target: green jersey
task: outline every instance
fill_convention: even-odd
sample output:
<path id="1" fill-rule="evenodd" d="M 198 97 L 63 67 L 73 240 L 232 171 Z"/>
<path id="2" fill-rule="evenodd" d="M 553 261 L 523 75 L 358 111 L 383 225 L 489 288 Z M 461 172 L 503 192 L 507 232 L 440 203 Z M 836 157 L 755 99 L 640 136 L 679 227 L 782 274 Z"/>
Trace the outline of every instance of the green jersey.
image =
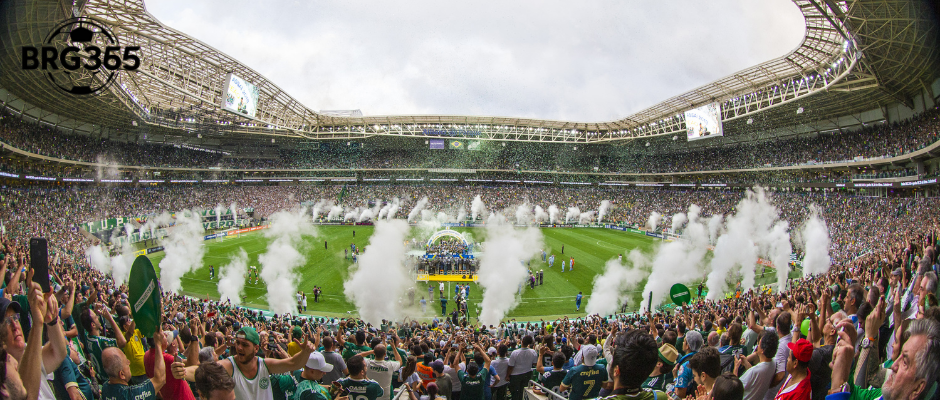
<path id="1" fill-rule="evenodd" d="M 332 400 L 328 389 L 317 382 L 312 380 L 302 380 L 298 386 L 296 392 L 294 393 L 293 400 Z"/>
<path id="2" fill-rule="evenodd" d="M 347 360 L 351 357 L 362 352 L 373 350 L 369 347 L 364 345 L 360 346 L 357 345 L 353 342 L 344 342 L 344 349 L 342 353 L 343 360 Z"/>
<path id="3" fill-rule="evenodd" d="M 379 383 L 373 380 L 366 379 L 360 380 L 356 380 L 352 378 L 344 378 L 336 381 L 349 393 L 349 400 L 376 400 L 384 395 L 384 390 Z"/>
<path id="4" fill-rule="evenodd" d="M 269 377 L 272 387 L 273 395 L 275 399 L 281 399 L 290 400 L 293 398 L 299 383 L 302 379 L 300 376 L 301 372 L 300 370 L 285 374 L 271 374 Z"/>
<path id="5" fill-rule="evenodd" d="M 587 366 L 582 364 L 574 367 L 569 370 L 562 383 L 566 386 L 572 387 L 569 391 L 569 400 L 579 400 L 597 397 L 600 391 L 602 384 L 608 380 L 608 374 L 606 368 L 597 365 L 591 366 Z"/>
<path id="6" fill-rule="evenodd" d="M 86 351 L 90 354 L 93 361 L 96 365 L 96 372 L 102 375 L 106 379 L 108 378 L 103 366 L 102 357 L 101 359 L 103 350 L 110 347 L 117 347 L 115 339 L 105 337 L 89 335 L 87 341 Z"/>
<path id="7" fill-rule="evenodd" d="M 666 386 L 673 383 L 673 379 L 672 374 L 668 373 L 646 378 L 640 388 L 646 389 L 650 389 L 658 391 L 666 391 Z"/>
<path id="8" fill-rule="evenodd" d="M 101 388 L 101 400 L 145 400 L 156 399 L 156 391 L 151 381 L 149 379 L 141 383 L 133 386 L 118 384 L 105 383 Z"/>
<path id="9" fill-rule="evenodd" d="M 462 400 L 483 400 L 485 395 L 485 386 L 488 385 L 489 379 L 489 370 L 481 367 L 479 371 L 475 376 L 472 377 L 464 371 L 458 371 L 458 377 L 461 383 L 461 389 L 460 396 Z"/>
<path id="10" fill-rule="evenodd" d="M 567 371 L 562 369 L 563 370 L 555 370 L 547 371 L 539 377 L 542 385 L 551 390 L 559 394 L 563 394 L 561 392 L 560 386 L 563 380 L 567 376 Z"/>

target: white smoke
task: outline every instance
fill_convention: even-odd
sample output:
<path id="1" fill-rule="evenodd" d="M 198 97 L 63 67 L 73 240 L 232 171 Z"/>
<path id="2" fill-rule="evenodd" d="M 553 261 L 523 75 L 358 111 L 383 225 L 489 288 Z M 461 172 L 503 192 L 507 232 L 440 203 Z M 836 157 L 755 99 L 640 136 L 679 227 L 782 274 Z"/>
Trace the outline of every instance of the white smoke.
<path id="1" fill-rule="evenodd" d="M 368 244 L 359 258 L 358 268 L 354 271 L 350 271 L 350 276 L 344 285 L 344 293 L 356 306 L 362 319 L 374 325 L 380 324 L 383 319 L 397 321 L 402 317 L 402 309 L 398 302 L 412 283 L 408 271 L 406 250 L 404 244 L 408 236 L 410 228 L 407 222 L 401 220 L 379 221 L 375 223 L 375 229 Z"/>
<path id="2" fill-rule="evenodd" d="M 362 222 L 375 219 L 375 214 L 373 210 L 372 209 L 364 208 L 358 218 L 357 222 Z"/>
<path id="3" fill-rule="evenodd" d="M 221 301 L 229 300 L 233 304 L 237 305 L 241 303 L 241 298 L 243 291 L 248 264 L 248 257 L 247 253 L 243 248 L 239 248 L 239 251 L 232 256 L 228 264 L 222 266 L 219 270 L 219 274 L 220 278 L 217 286 Z"/>
<path id="4" fill-rule="evenodd" d="M 653 306 L 659 305 L 673 284 L 681 282 L 688 282 L 701 277 L 703 268 L 702 263 L 708 249 L 708 232 L 706 228 L 699 220 L 700 207 L 692 203 L 687 214 L 688 220 L 682 239 L 670 242 L 665 242 L 659 246 L 652 262 L 652 270 L 643 291 L 643 301 L 640 309 L 645 312 L 651 295 Z M 659 217 L 657 212 L 649 219 L 658 221 Z"/>
<path id="5" fill-rule="evenodd" d="M 215 207 L 214 211 L 216 215 L 216 229 L 220 228 L 221 220 L 221 216 L 223 212 L 224 214 L 225 208 L 223 205 L 219 204 Z"/>
<path id="6" fill-rule="evenodd" d="M 318 219 L 321 213 L 325 212 L 329 213 L 332 206 L 332 201 L 321 199 L 315 203 L 311 210 L 312 218 L 314 220 Z"/>
<path id="7" fill-rule="evenodd" d="M 598 209 L 598 223 L 602 223 L 604 218 L 608 213 L 611 203 L 609 200 L 603 200 L 600 204 L 599 208 Z"/>
<path id="8" fill-rule="evenodd" d="M 390 206 L 389 207 L 387 217 L 388 220 L 393 220 L 395 217 L 400 207 L 400 200 L 396 197 L 397 198 L 393 198 L 393 200 Z"/>
<path id="9" fill-rule="evenodd" d="M 544 223 L 549 221 L 549 215 L 540 205 L 536 205 L 534 209 L 534 217 L 535 223 L 539 224 Z"/>
<path id="10" fill-rule="evenodd" d="M 829 252 L 830 242 L 829 231 L 826 222 L 820 215 L 820 208 L 813 203 L 810 207 L 810 213 L 803 225 L 802 229 L 799 233 L 797 243 L 800 243 L 804 252 L 804 258 L 802 262 L 803 276 L 806 277 L 825 273 L 829 270 L 831 263 L 831 258 Z"/>
<path id="11" fill-rule="evenodd" d="M 651 213 L 647 223 L 647 226 L 651 232 L 656 230 L 662 216 L 661 214 L 655 211 L 651 212 Z"/>
<path id="12" fill-rule="evenodd" d="M 200 213 L 196 210 L 184 210 L 176 213 L 176 224 L 170 229 L 169 236 L 162 241 L 165 255 L 159 264 L 160 272 L 160 281 L 164 291 L 178 293 L 181 288 L 181 278 L 187 273 L 202 265 L 202 259 L 205 254 L 204 239 L 204 230 L 201 221 Z"/>
<path id="13" fill-rule="evenodd" d="M 466 221 L 468 215 L 465 206 L 461 205 L 457 213 L 456 222 L 462 222 Z"/>
<path id="14" fill-rule="evenodd" d="M 610 315 L 618 310 L 628 297 L 628 291 L 635 287 L 648 274 L 646 270 L 650 261 L 637 249 L 633 249 L 627 256 L 628 265 L 624 265 L 617 259 L 611 259 L 606 263 L 604 273 L 595 276 L 592 293 L 586 308 L 588 314 Z"/>
<path id="15" fill-rule="evenodd" d="M 358 217 L 360 213 L 360 209 L 361 208 L 357 207 L 355 208 L 346 210 L 343 219 L 344 222 L 349 221 L 355 221 Z"/>
<path id="16" fill-rule="evenodd" d="M 104 274 L 110 274 L 111 268 L 110 259 L 101 246 L 91 246 L 85 249 L 86 257 L 90 265 L 96 270 Z"/>
<path id="17" fill-rule="evenodd" d="M 517 206 L 515 212 L 516 224 L 521 225 L 531 225 L 533 222 L 533 217 L 532 208 L 528 203 L 524 203 Z"/>
<path id="18" fill-rule="evenodd" d="M 725 218 L 725 232 L 717 239 L 707 284 L 709 290 L 708 298 L 714 300 L 722 299 L 728 288 L 728 276 L 739 271 L 742 290 L 752 289 L 755 282 L 756 266 L 759 256 L 770 260 L 778 275 L 778 288 L 785 287 L 788 270 L 789 257 L 792 250 L 788 232 L 789 227 L 786 221 L 779 220 L 779 210 L 771 204 L 769 197 L 762 188 L 747 191 L 745 198 L 737 204 L 735 214 Z"/>
<path id="19" fill-rule="evenodd" d="M 717 214 L 709 218 L 708 224 L 709 236 L 709 240 L 711 244 L 715 244 L 723 224 L 723 215 Z"/>
<path id="20" fill-rule="evenodd" d="M 583 212 L 579 214 L 578 218 L 580 224 L 588 224 L 592 222 L 594 217 L 595 211 L 591 211 Z"/>
<path id="21" fill-rule="evenodd" d="M 133 226 L 127 222 L 124 226 L 128 240 L 123 241 L 121 245 L 121 252 L 112 257 L 110 261 L 110 267 L 112 279 L 119 285 L 127 282 L 129 277 L 131 268 L 135 259 L 135 249 L 130 240 L 133 232 Z"/>
<path id="22" fill-rule="evenodd" d="M 421 215 L 421 211 L 425 208 L 428 202 L 428 197 L 424 197 L 420 200 L 419 200 L 409 213 L 407 220 L 409 222 L 414 222 L 415 218 Z"/>
<path id="23" fill-rule="evenodd" d="M 230 209 L 232 213 L 233 219 L 233 225 L 237 227 L 238 225 L 238 221 L 237 204 L 236 202 L 232 202 L 230 206 Z"/>
<path id="24" fill-rule="evenodd" d="M 524 263 L 536 255 L 543 244 L 543 238 L 540 229 L 533 227 L 514 229 L 501 214 L 488 219 L 486 230 L 486 239 L 481 256 L 479 274 L 479 283 L 482 287 L 483 293 L 482 308 L 479 319 L 484 325 L 497 325 L 506 314 L 518 304 L 516 296 L 519 286 L 530 274 Z"/>
<path id="25" fill-rule="evenodd" d="M 267 251 L 259 256 L 258 260 L 262 267 L 260 274 L 267 284 L 267 301 L 271 312 L 279 314 L 296 312 L 296 300 L 294 296 L 296 292 L 297 277 L 294 273 L 294 269 L 306 263 L 305 255 L 297 249 L 305 246 L 304 236 L 316 236 L 316 230 L 308 218 L 303 218 L 305 210 L 278 211 L 270 217 L 269 228 L 264 231 L 265 237 L 273 240 L 268 244 Z"/>
<path id="26" fill-rule="evenodd" d="M 471 204 L 471 220 L 475 221 L 478 216 L 484 219 L 488 218 L 487 217 L 487 210 L 485 204 L 482 200 L 481 195 L 476 195 Z"/>
<path id="27" fill-rule="evenodd" d="M 339 219 L 343 217 L 343 211 L 344 211 L 342 207 L 337 205 L 335 205 L 331 207 L 329 212 L 327 216 L 327 220 L 334 220 Z"/>
<path id="28" fill-rule="evenodd" d="M 149 231 L 152 239 L 156 239 L 156 229 L 168 227 L 173 224 L 174 220 L 170 213 L 165 211 L 158 215 L 154 216 L 148 218 L 147 222 L 141 226 L 140 231 L 142 232 Z"/>
<path id="29" fill-rule="evenodd" d="M 579 208 L 577 207 L 569 207 L 565 217 L 565 223 L 569 223 L 569 221 L 574 220 L 578 220 L 576 219 L 580 218 L 581 212 Z"/>
<path id="30" fill-rule="evenodd" d="M 549 206 L 548 210 L 550 221 L 550 223 L 554 223 L 553 224 L 558 222 L 558 216 L 560 215 L 560 211 L 556 205 L 553 204 Z"/>
<path id="31" fill-rule="evenodd" d="M 688 221 L 688 219 L 685 213 L 676 213 L 672 219 L 671 230 L 674 234 L 678 234 L 678 230 Z"/>
<path id="32" fill-rule="evenodd" d="M 436 222 L 435 219 L 435 215 L 434 211 L 427 209 L 424 209 L 420 210 L 420 219 L 421 221 L 430 222 Z M 446 214 L 444 214 L 445 219 L 446 218 Z M 432 224 L 436 226 L 438 224 Z"/>

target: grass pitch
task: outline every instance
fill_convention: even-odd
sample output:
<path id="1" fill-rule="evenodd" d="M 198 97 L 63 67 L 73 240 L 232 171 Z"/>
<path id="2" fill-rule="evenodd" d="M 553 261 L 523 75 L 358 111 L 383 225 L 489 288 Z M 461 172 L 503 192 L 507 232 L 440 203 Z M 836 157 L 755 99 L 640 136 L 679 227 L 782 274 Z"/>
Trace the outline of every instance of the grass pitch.
<path id="1" fill-rule="evenodd" d="M 555 266 L 551 268 L 538 256 L 531 261 L 530 268 L 534 270 L 544 269 L 544 284 L 531 289 L 526 285 L 517 307 L 507 317 L 525 320 L 585 315 L 585 306 L 589 302 L 595 276 L 602 273 L 607 261 L 636 248 L 651 254 L 660 241 L 650 237 L 603 228 L 542 228 L 546 253 L 556 255 Z M 320 316 L 343 316 L 356 315 L 355 306 L 343 295 L 343 285 L 354 263 L 343 255 L 353 242 L 363 253 L 373 232 L 372 226 L 318 226 L 318 236 L 309 239 L 300 251 L 306 255 L 306 264 L 296 269 L 298 290 L 306 292 L 308 299 L 308 314 Z M 216 274 L 243 247 L 249 257 L 249 265 L 261 267 L 257 257 L 266 252 L 269 240 L 259 231 L 205 242 L 206 254 L 200 268 L 185 275 L 182 279 L 183 294 L 204 298 L 219 299 L 218 280 L 209 280 L 209 265 L 215 266 Z M 242 305 L 259 308 L 267 308 L 266 297 L 267 287 L 263 280 L 256 284 L 246 283 L 244 291 L 246 297 Z M 472 284 L 470 292 L 470 311 L 475 316 L 483 293 L 480 285 Z M 416 281 L 414 313 L 420 313 L 419 298 L 428 296 L 428 284 Z M 434 287 L 434 300 L 428 301 L 426 316 L 441 315 L 436 282 L 432 282 Z M 475 241 L 485 241 L 485 230 L 481 228 L 456 228 L 455 230 L 471 234 Z M 634 311 L 640 303 L 642 282 L 633 294 L 629 309 Z M 164 258 L 164 252 L 149 255 L 159 275 L 159 262 Z M 575 297 L 580 290 L 585 296 L 580 312 L 575 311 Z M 449 299 L 448 312 L 453 309 L 454 286 L 450 283 L 447 287 Z M 312 292 L 315 285 L 323 290 L 319 303 L 314 303 Z M 423 235 L 413 228 L 412 233 L 419 242 L 427 240 L 430 234 Z M 569 271 L 567 265 L 572 256 L 575 260 L 575 271 Z M 566 272 L 561 273 L 561 260 L 566 262 Z"/>

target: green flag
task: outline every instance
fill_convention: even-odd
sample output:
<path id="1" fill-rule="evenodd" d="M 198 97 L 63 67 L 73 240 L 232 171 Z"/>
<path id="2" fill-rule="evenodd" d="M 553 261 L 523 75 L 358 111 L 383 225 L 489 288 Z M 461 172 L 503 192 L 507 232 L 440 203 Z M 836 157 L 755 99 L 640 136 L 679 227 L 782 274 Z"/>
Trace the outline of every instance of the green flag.
<path id="1" fill-rule="evenodd" d="M 141 255 L 136 258 L 132 266 L 130 274 L 131 278 L 128 284 L 129 300 L 131 307 L 131 312 L 137 327 L 145 337 L 151 337 L 162 325 L 162 290 L 151 262 L 148 257 Z"/>
<path id="2" fill-rule="evenodd" d="M 670 296 L 674 303 L 679 306 L 684 306 L 690 303 L 691 298 L 691 294 L 689 290 L 685 285 L 676 283 L 678 284 L 673 285 L 670 291 Z"/>

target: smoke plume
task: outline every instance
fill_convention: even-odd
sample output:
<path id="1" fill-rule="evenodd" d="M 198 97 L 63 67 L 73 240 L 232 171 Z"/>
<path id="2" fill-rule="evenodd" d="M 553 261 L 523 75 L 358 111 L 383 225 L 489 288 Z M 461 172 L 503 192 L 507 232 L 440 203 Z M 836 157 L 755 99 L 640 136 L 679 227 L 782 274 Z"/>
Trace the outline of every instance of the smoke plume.
<path id="1" fill-rule="evenodd" d="M 484 219 L 488 218 L 487 217 L 487 210 L 485 205 L 480 195 L 476 195 L 471 204 L 471 218 L 474 222 L 478 216 Z"/>
<path id="2" fill-rule="evenodd" d="M 545 210 L 540 206 L 536 204 L 534 211 L 534 215 L 535 223 L 539 224 L 544 223 L 549 221 L 549 214 L 545 212 Z"/>
<path id="3" fill-rule="evenodd" d="M 628 265 L 622 265 L 618 259 L 611 259 L 606 263 L 604 273 L 595 276 L 592 294 L 586 306 L 587 314 L 609 315 L 615 313 L 626 300 L 628 296 L 627 292 L 636 286 L 648 274 L 645 270 L 650 263 L 638 249 L 633 249 L 627 256 Z"/>
<path id="4" fill-rule="evenodd" d="M 722 299 L 728 288 L 728 276 L 735 272 L 739 273 L 742 290 L 753 289 L 756 273 L 756 264 L 760 256 L 769 259 L 778 273 L 778 277 L 783 276 L 778 283 L 778 287 L 785 286 L 788 270 L 789 256 L 792 251 L 788 231 L 788 223 L 779 219 L 779 210 L 771 204 L 769 197 L 762 188 L 747 191 L 745 198 L 737 204 L 735 214 L 727 217 L 725 223 L 725 233 L 718 237 L 707 281 L 709 299 L 715 300 Z"/>
<path id="5" fill-rule="evenodd" d="M 414 222 L 415 218 L 421 215 L 421 211 L 425 208 L 428 202 L 428 197 L 424 197 L 420 200 L 419 200 L 409 213 L 407 220 L 409 222 Z"/>
<path id="6" fill-rule="evenodd" d="M 560 211 L 556 205 L 553 204 L 549 206 L 548 210 L 550 221 L 550 223 L 554 223 L 553 224 L 558 222 L 558 216 L 560 215 Z"/>
<path id="7" fill-rule="evenodd" d="M 655 211 L 653 211 L 650 216 L 647 223 L 647 226 L 651 232 L 656 230 L 662 216 L 661 214 Z"/>
<path id="8" fill-rule="evenodd" d="M 528 203 L 524 203 L 517 206 L 515 212 L 516 224 L 521 225 L 530 225 L 533 221 L 533 217 L 532 208 Z"/>
<path id="9" fill-rule="evenodd" d="M 184 210 L 176 213 L 176 223 L 170 230 L 169 235 L 163 242 L 165 256 L 159 264 L 160 272 L 160 281 L 164 291 L 178 293 L 181 288 L 181 278 L 187 273 L 202 265 L 202 261 L 205 251 L 203 238 L 205 233 L 201 222 L 200 213 L 195 210 Z"/>
<path id="10" fill-rule="evenodd" d="M 248 256 L 246 252 L 243 248 L 239 248 L 239 251 L 231 257 L 229 263 L 219 269 L 219 274 L 220 278 L 217 286 L 221 301 L 231 301 L 231 303 L 237 305 L 241 303 L 241 298 L 243 291 L 248 264 Z"/>
<path id="11" fill-rule="evenodd" d="M 334 220 L 339 219 L 343 217 L 343 211 L 344 211 L 342 207 L 337 205 L 335 205 L 331 207 L 329 212 L 327 216 L 327 220 Z"/>
<path id="12" fill-rule="evenodd" d="M 574 220 L 578 220 L 576 219 L 580 218 L 581 212 L 579 208 L 577 207 L 569 207 L 565 217 L 565 223 L 569 223 L 569 221 Z"/>
<path id="13" fill-rule="evenodd" d="M 675 283 L 688 282 L 701 277 L 703 260 L 708 250 L 708 233 L 706 227 L 699 221 L 700 207 L 692 203 L 689 208 L 688 214 L 688 221 L 682 239 L 664 243 L 659 246 L 652 262 L 652 270 L 643 291 L 643 302 L 640 309 L 646 311 L 651 294 L 653 306 L 659 305 Z M 659 217 L 655 212 L 651 219 L 658 221 Z"/>
<path id="14" fill-rule="evenodd" d="M 262 267 L 260 274 L 267 284 L 267 301 L 271 311 L 280 314 L 296 311 L 296 284 L 298 280 L 293 270 L 305 263 L 306 259 L 302 252 L 298 250 L 305 246 L 304 236 L 316 236 L 316 230 L 308 218 L 303 218 L 304 210 L 279 211 L 270 217 L 270 227 L 264 231 L 265 237 L 271 239 L 266 252 L 260 255 L 258 260 Z"/>
<path id="15" fill-rule="evenodd" d="M 829 231 L 826 222 L 820 215 L 820 208 L 813 203 L 810 207 L 810 213 L 801 230 L 797 242 L 801 244 L 804 252 L 804 258 L 802 264 L 804 278 L 805 277 L 826 273 L 829 269 L 831 264 L 831 258 L 829 252 L 830 242 Z"/>
<path id="16" fill-rule="evenodd" d="M 376 222 L 374 232 L 359 259 L 358 268 L 350 272 L 350 276 L 344 285 L 344 293 L 356 306 L 362 319 L 374 325 L 380 324 L 383 319 L 398 321 L 402 315 L 402 308 L 398 302 L 412 283 L 408 271 L 406 250 L 403 244 L 407 239 L 410 228 L 407 222 L 401 220 L 381 221 Z"/>
<path id="17" fill-rule="evenodd" d="M 592 222 L 594 217 L 595 211 L 591 211 L 583 212 L 579 214 L 578 218 L 580 224 L 588 224 Z"/>
<path id="18" fill-rule="evenodd" d="M 685 213 L 678 213 L 673 216 L 672 221 L 671 230 L 674 234 L 678 234 L 678 230 L 686 223 L 688 219 Z"/>
<path id="19" fill-rule="evenodd" d="M 481 256 L 479 275 L 479 283 L 482 287 L 483 293 L 482 309 L 479 319 L 484 325 L 498 325 L 501 319 L 518 304 L 516 296 L 519 285 L 530 275 L 525 262 L 536 256 L 543 244 L 543 236 L 538 228 L 530 227 L 522 229 L 516 229 L 509 224 L 503 215 L 489 219 L 486 228 L 487 235 Z"/>
<path id="20" fill-rule="evenodd" d="M 605 216 L 606 216 L 611 205 L 611 202 L 608 200 L 603 200 L 600 204 L 599 208 L 598 209 L 598 223 L 602 223 Z"/>

